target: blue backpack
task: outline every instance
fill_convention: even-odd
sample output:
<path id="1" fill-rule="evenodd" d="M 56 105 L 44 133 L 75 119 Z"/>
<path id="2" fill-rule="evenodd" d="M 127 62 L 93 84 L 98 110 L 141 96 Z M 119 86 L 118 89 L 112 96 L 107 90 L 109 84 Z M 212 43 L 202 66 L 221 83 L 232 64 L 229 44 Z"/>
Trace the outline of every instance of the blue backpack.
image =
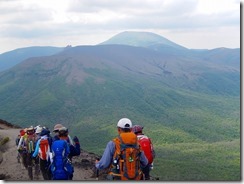
<path id="1" fill-rule="evenodd" d="M 69 161 L 68 156 L 70 152 L 68 144 L 65 140 L 57 140 L 52 143 L 52 145 L 53 161 L 51 165 L 52 179 L 55 180 L 67 180 L 71 179 L 74 171 L 73 167 L 70 160 Z"/>

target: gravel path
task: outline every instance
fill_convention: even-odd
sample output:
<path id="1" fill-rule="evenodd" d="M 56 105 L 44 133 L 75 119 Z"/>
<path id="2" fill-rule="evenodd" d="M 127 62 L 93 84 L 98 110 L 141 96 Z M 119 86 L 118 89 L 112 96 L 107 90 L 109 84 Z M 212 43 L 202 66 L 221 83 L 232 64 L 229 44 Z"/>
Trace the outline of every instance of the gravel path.
<path id="1" fill-rule="evenodd" d="M 18 134 L 20 129 L 14 129 L 7 127 L 3 125 L 0 125 L 0 137 L 8 137 L 11 139 L 10 140 L 7 144 L 7 149 L 3 151 L 2 157 L 3 155 L 3 160 L 0 164 L 0 173 L 1 179 L 11 181 L 24 181 L 29 180 L 27 171 L 23 166 L 21 163 L 18 163 L 17 158 L 17 151 L 15 143 L 15 139 Z M 90 153 L 83 151 L 82 151 L 80 156 L 76 157 L 73 157 L 74 173 L 73 181 L 74 180 L 78 181 L 81 180 L 95 180 L 93 169 L 96 156 L 95 154 Z M 39 177 L 34 177 L 34 180 L 43 180 L 43 179 L 40 173 Z"/>

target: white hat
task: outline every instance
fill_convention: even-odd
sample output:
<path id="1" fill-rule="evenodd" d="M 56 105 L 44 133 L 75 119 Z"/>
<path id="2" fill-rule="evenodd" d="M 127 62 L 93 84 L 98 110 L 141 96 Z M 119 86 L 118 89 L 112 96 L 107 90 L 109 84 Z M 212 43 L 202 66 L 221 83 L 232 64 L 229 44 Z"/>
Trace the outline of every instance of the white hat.
<path id="1" fill-rule="evenodd" d="M 35 133 L 37 133 L 35 134 L 41 133 L 41 132 L 43 128 L 40 126 L 39 125 L 36 129 Z"/>
<path id="2" fill-rule="evenodd" d="M 132 123 L 130 119 L 126 118 L 123 118 L 119 120 L 117 126 L 117 127 L 124 128 L 132 128 Z"/>

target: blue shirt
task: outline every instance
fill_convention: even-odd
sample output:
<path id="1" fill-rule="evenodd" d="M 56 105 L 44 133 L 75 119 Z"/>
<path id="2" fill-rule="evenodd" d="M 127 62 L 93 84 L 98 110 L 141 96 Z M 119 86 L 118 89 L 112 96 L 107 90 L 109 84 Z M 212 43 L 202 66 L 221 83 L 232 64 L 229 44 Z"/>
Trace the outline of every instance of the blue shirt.
<path id="1" fill-rule="evenodd" d="M 108 168 L 111 164 L 112 163 L 115 150 L 115 143 L 113 141 L 109 141 L 106 147 L 102 157 L 100 160 L 100 161 L 95 164 L 96 168 L 99 169 L 99 170 Z M 142 168 L 146 167 L 148 163 L 148 160 L 145 155 L 143 151 L 142 151 L 140 155 L 140 161 Z"/>

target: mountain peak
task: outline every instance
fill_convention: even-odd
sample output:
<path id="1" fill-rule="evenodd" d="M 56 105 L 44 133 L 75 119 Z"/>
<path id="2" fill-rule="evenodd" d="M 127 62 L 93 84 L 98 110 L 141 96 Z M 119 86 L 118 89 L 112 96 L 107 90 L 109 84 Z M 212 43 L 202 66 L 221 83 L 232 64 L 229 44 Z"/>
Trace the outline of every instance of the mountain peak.
<path id="1" fill-rule="evenodd" d="M 113 44 L 129 45 L 131 46 L 150 47 L 156 45 L 163 45 L 172 47 L 177 48 L 185 48 L 169 40 L 164 37 L 154 33 L 150 32 L 144 32 L 128 31 L 124 31 L 114 36 L 106 41 L 101 43 L 102 45 Z"/>

